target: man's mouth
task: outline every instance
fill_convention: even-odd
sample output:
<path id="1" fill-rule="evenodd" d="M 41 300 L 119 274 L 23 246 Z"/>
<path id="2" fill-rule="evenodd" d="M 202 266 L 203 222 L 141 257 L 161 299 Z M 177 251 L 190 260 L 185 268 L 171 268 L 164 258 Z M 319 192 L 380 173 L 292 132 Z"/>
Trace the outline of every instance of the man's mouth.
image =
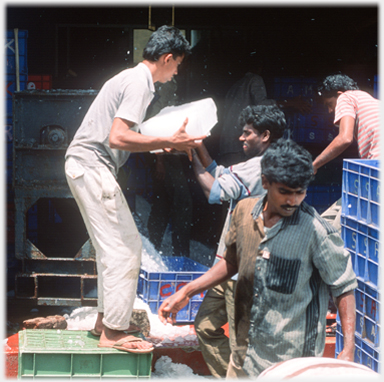
<path id="1" fill-rule="evenodd" d="M 289 212 L 291 212 L 297 209 L 299 207 L 297 206 L 290 206 L 284 205 L 280 207 L 284 208 L 283 209 Z"/>

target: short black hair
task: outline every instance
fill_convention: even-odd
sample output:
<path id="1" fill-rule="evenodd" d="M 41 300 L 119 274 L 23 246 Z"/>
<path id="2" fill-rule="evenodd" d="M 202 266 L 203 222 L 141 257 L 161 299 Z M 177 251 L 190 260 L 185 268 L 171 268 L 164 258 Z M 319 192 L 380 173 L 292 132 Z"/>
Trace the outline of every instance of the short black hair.
<path id="1" fill-rule="evenodd" d="M 286 125 L 286 121 L 284 113 L 278 106 L 274 105 L 257 105 L 255 106 L 248 106 L 240 112 L 239 121 L 239 125 L 242 127 L 247 124 L 249 124 L 260 133 L 262 133 L 267 130 L 271 131 L 270 132 L 270 143 L 275 141 L 283 136 Z"/>
<path id="2" fill-rule="evenodd" d="M 175 27 L 169 26 L 164 25 L 152 34 L 147 43 L 143 51 L 143 59 L 150 61 L 157 61 L 163 54 L 172 53 L 174 60 L 178 57 L 184 55 L 186 58 L 191 52 L 191 48 L 189 43 L 179 30 Z"/>
<path id="3" fill-rule="evenodd" d="M 311 154 L 305 149 L 291 139 L 280 138 L 279 140 L 271 144 L 264 154 L 261 161 L 261 167 L 262 173 L 270 183 L 281 183 L 290 188 L 301 188 L 306 189 L 314 177 Z"/>
<path id="4" fill-rule="evenodd" d="M 332 97 L 336 97 L 338 91 L 344 92 L 350 90 L 360 90 L 356 82 L 345 74 L 337 74 L 331 75 L 326 77 L 322 82 L 322 83 L 318 88 L 318 92 L 319 96 L 328 98 Z"/>

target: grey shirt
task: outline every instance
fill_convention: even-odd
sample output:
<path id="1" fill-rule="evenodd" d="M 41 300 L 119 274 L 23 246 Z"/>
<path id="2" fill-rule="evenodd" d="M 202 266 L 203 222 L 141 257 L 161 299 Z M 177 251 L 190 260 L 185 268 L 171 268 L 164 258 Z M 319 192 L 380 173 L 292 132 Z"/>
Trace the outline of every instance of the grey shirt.
<path id="1" fill-rule="evenodd" d="M 262 156 L 258 156 L 250 158 L 246 161 L 227 167 L 216 164 L 214 160 L 206 169 L 215 179 L 209 195 L 209 204 L 220 204 L 224 201 L 229 201 L 230 203 L 223 229 L 221 235 L 214 265 L 223 258 L 223 254 L 225 250 L 225 237 L 229 229 L 232 213 L 238 202 L 243 199 L 250 196 L 262 195 L 267 191 L 262 187 L 261 174 L 261 162 Z"/>

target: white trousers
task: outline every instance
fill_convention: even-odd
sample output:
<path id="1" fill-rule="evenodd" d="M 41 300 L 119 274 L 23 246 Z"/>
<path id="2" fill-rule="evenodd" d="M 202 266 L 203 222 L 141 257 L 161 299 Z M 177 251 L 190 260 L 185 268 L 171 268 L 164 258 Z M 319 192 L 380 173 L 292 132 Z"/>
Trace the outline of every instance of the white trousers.
<path id="1" fill-rule="evenodd" d="M 98 167 L 85 167 L 72 157 L 66 159 L 65 168 L 67 180 L 72 193 L 78 205 L 91 240 L 96 252 L 98 279 L 97 283 L 98 293 L 98 312 L 104 313 L 103 324 L 112 330 L 124 330 L 128 329 L 136 294 L 138 278 L 140 269 L 142 246 L 141 238 L 123 193 L 115 178 L 107 167 L 102 164 Z"/>

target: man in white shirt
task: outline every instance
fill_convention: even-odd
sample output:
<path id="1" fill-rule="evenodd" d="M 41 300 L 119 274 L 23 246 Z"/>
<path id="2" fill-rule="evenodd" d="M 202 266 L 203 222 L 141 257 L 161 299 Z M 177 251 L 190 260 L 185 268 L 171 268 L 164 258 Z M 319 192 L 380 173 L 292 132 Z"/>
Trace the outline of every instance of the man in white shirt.
<path id="1" fill-rule="evenodd" d="M 164 26 L 153 33 L 143 51 L 143 61 L 133 68 L 124 70 L 106 82 L 90 107 L 67 150 L 65 168 L 67 180 L 72 193 L 78 205 L 96 253 L 98 277 L 98 315 L 93 333 L 100 334 L 100 347 L 111 347 L 130 352 L 149 352 L 153 350 L 152 344 L 125 332 L 130 330 L 130 320 L 136 293 L 138 277 L 140 269 L 142 244 L 140 236 L 122 191 L 116 180 L 118 170 L 128 159 L 130 152 L 145 152 L 159 149 L 185 151 L 192 160 L 191 150 L 198 145 L 195 141 L 205 138 L 189 136 L 185 131 L 187 119 L 179 130 L 171 136 L 165 137 L 144 136 L 138 133 L 138 126 L 143 120 L 147 109 L 154 95 L 154 82 L 169 82 L 178 71 L 178 67 L 190 52 L 190 45 L 177 28 Z"/>

